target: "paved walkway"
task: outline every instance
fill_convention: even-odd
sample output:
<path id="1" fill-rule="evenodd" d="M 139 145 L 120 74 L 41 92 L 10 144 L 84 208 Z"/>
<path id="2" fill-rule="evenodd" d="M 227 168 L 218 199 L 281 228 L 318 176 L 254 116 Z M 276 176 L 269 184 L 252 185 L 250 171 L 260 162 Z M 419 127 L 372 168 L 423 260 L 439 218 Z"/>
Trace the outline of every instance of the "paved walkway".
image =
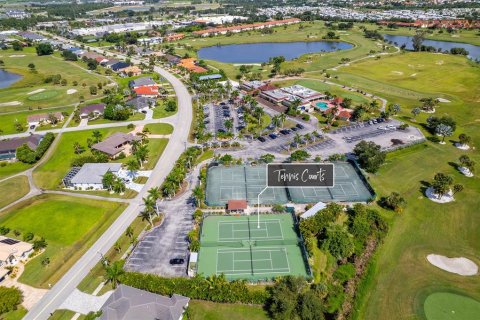
<path id="1" fill-rule="evenodd" d="M 90 312 L 95 312 L 99 311 L 106 301 L 111 295 L 114 291 L 109 291 L 101 296 L 92 295 L 82 292 L 78 289 L 74 289 L 74 290 L 65 300 L 59 307 L 58 309 L 62 309 L 74 311 L 74 312 L 86 315 Z"/>

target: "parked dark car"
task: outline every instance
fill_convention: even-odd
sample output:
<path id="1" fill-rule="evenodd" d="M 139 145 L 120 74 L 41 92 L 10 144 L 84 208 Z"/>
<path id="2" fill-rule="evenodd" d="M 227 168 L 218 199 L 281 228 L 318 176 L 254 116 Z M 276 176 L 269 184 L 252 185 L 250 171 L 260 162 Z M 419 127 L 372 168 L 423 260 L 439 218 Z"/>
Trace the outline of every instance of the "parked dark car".
<path id="1" fill-rule="evenodd" d="M 265 142 L 266 140 L 264 137 L 260 136 L 259 138 L 258 136 L 258 140 L 262 142 Z"/>
<path id="2" fill-rule="evenodd" d="M 185 260 L 182 258 L 174 258 L 170 260 L 170 264 L 175 265 L 184 264 Z"/>
<path id="3" fill-rule="evenodd" d="M 273 133 L 269 134 L 269 137 L 272 139 L 276 139 L 277 137 L 277 135 Z"/>
<path id="4" fill-rule="evenodd" d="M 291 127 L 293 128 L 290 128 L 290 130 L 294 131 L 294 132 L 298 130 L 299 129 L 295 127 Z"/>
<path id="5" fill-rule="evenodd" d="M 304 126 L 301 124 L 296 124 L 296 127 L 300 129 L 304 129 Z"/>

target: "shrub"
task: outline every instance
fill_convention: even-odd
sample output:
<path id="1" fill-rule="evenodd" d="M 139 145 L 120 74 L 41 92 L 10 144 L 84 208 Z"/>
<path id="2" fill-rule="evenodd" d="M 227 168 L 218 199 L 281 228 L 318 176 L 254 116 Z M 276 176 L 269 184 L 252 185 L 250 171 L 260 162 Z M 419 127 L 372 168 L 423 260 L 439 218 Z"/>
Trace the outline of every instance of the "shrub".
<path id="1" fill-rule="evenodd" d="M 399 193 L 395 192 L 392 192 L 389 196 L 385 197 L 382 197 L 379 202 L 381 206 L 391 210 L 394 210 L 396 212 L 400 212 L 405 208 L 406 204 L 406 200 L 402 197 L 401 197 Z"/>
<path id="2" fill-rule="evenodd" d="M 333 277 L 340 281 L 341 284 L 343 284 L 347 281 L 355 276 L 355 268 L 353 264 L 352 263 L 348 263 L 338 267 L 333 274 Z"/>
<path id="3" fill-rule="evenodd" d="M 35 250 L 39 250 L 47 247 L 48 244 L 44 238 L 42 236 L 42 238 L 33 242 L 33 249 Z"/>
<path id="4" fill-rule="evenodd" d="M 268 296 L 267 292 L 258 290 L 250 291 L 245 280 L 237 280 L 229 282 L 223 275 L 205 278 L 199 274 L 193 278 L 166 278 L 151 274 L 146 274 L 127 272 L 121 276 L 120 283 L 157 294 L 170 296 L 175 293 L 189 297 L 193 299 L 198 299 L 216 302 L 229 303 L 264 304 Z"/>
<path id="5" fill-rule="evenodd" d="M 16 310 L 18 305 L 23 302 L 23 294 L 18 288 L 14 287 L 9 288 L 1 286 L 0 287 L 0 314 L 6 313 L 10 311 Z"/>
<path id="6" fill-rule="evenodd" d="M 10 228 L 9 228 L 5 226 L 0 226 L 0 235 L 5 235 L 9 233 L 10 232 Z"/>
<path id="7" fill-rule="evenodd" d="M 31 232 L 27 232 L 29 233 L 24 234 L 23 239 L 25 241 L 30 241 L 34 238 L 34 234 Z"/>

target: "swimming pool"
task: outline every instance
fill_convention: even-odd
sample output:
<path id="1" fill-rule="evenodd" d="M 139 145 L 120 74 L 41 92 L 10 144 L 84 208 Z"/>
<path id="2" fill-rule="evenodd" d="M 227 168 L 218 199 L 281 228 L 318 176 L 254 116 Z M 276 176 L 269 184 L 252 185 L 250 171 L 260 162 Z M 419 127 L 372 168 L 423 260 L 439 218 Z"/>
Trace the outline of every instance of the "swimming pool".
<path id="1" fill-rule="evenodd" d="M 315 104 L 318 109 L 320 109 L 320 111 L 326 111 L 328 108 L 328 104 L 325 102 L 318 102 Z"/>

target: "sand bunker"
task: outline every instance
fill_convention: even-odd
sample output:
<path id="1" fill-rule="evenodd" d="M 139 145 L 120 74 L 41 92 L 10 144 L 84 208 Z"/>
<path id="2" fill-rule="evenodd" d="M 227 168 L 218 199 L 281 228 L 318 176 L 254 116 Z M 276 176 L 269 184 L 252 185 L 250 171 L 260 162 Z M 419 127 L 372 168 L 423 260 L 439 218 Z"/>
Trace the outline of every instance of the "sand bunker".
<path id="1" fill-rule="evenodd" d="M 39 89 L 32 91 L 26 94 L 29 95 L 30 95 L 38 93 L 45 91 L 45 89 Z"/>
<path id="2" fill-rule="evenodd" d="M 470 146 L 466 144 L 462 144 L 457 142 L 456 144 L 455 142 L 455 146 L 459 149 L 464 150 L 469 150 L 470 148 Z"/>
<path id="3" fill-rule="evenodd" d="M 426 259 L 433 265 L 443 270 L 460 275 L 465 276 L 469 276 L 476 275 L 478 271 L 478 266 L 472 261 L 468 259 L 463 257 L 455 258 L 449 258 L 441 255 L 429 254 Z"/>
<path id="4" fill-rule="evenodd" d="M 391 73 L 398 75 L 403 75 L 404 73 L 400 71 L 391 71 Z"/>
<path id="5" fill-rule="evenodd" d="M 426 195 L 430 200 L 435 202 L 438 203 L 446 203 L 454 201 L 453 192 L 450 190 L 447 194 L 440 197 L 439 196 L 439 195 L 434 193 L 434 191 L 432 187 L 428 187 L 426 191 Z"/>
<path id="6" fill-rule="evenodd" d="M 69 95 L 76 93 L 78 91 L 75 89 L 68 89 L 67 92 L 68 96 Z"/>
<path id="7" fill-rule="evenodd" d="M 473 177 L 474 175 L 469 169 L 465 167 L 459 166 L 458 169 L 461 173 L 467 177 Z"/>
<path id="8" fill-rule="evenodd" d="M 412 74 L 409 76 L 414 77 L 418 74 L 416 73 Z"/>
<path id="9" fill-rule="evenodd" d="M 444 103 L 450 103 L 451 101 L 447 99 L 441 98 L 437 98 L 438 101 Z"/>
<path id="10" fill-rule="evenodd" d="M 13 58 L 20 57 L 24 57 L 27 55 L 11 55 L 8 57 Z"/>
<path id="11" fill-rule="evenodd" d="M 0 103 L 0 107 L 7 106 L 14 106 L 23 104 L 19 101 L 10 101 L 12 102 L 8 102 Z"/>

